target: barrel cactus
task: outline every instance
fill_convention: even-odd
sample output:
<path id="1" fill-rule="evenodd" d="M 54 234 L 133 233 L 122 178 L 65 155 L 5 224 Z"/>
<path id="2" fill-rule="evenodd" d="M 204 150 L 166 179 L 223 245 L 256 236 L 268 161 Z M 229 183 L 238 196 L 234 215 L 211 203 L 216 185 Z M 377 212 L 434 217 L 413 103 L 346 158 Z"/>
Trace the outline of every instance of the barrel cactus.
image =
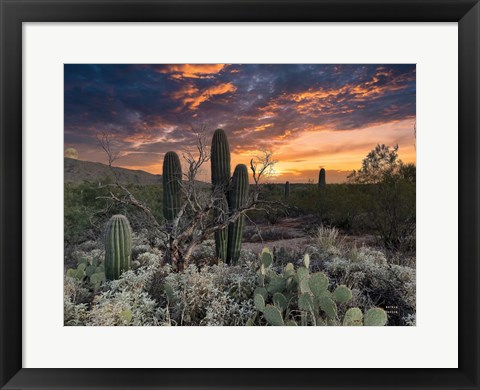
<path id="1" fill-rule="evenodd" d="M 230 166 L 231 160 L 228 140 L 225 132 L 221 129 L 217 129 L 214 133 L 211 146 L 211 178 L 213 187 L 214 195 L 218 199 L 217 206 L 214 212 L 214 216 L 221 223 L 224 217 L 225 205 L 228 194 L 228 187 L 230 179 Z M 224 228 L 215 232 L 216 256 L 226 262 L 228 238 L 228 229 Z"/>
<path id="2" fill-rule="evenodd" d="M 325 188 L 326 184 L 326 172 L 324 168 L 321 168 L 319 174 L 319 180 L 318 187 L 321 188 Z"/>
<path id="3" fill-rule="evenodd" d="M 287 198 L 289 197 L 290 191 L 290 184 L 288 180 L 285 184 L 284 197 Z"/>
<path id="4" fill-rule="evenodd" d="M 175 152 L 170 151 L 165 154 L 163 165 L 163 208 L 164 218 L 169 221 L 174 220 L 178 213 L 181 207 L 181 189 L 182 171 L 179 157 Z"/>
<path id="5" fill-rule="evenodd" d="M 109 220 L 106 227 L 105 238 L 105 274 L 107 279 L 112 280 L 118 279 L 121 274 L 131 268 L 131 249 L 132 243 L 131 228 L 128 219 L 122 215 L 114 215 Z"/>
<path id="6" fill-rule="evenodd" d="M 249 181 L 248 176 L 248 171 L 246 165 L 240 164 L 235 168 L 229 193 L 229 203 L 230 213 L 234 213 L 246 204 Z M 242 215 L 234 222 L 229 225 L 228 234 L 227 263 L 234 265 L 237 263 L 240 253 L 241 243 L 243 234 L 244 220 L 244 216 Z"/>

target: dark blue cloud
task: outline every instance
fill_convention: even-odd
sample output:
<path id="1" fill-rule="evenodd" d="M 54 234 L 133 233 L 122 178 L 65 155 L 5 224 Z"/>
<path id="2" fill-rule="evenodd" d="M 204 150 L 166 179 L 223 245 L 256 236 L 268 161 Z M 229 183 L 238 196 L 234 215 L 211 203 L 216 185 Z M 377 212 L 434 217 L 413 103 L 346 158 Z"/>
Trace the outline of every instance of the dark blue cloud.
<path id="1" fill-rule="evenodd" d="M 114 133 L 125 149 L 138 151 L 165 150 L 182 145 L 187 146 L 191 143 L 190 130 L 206 125 L 211 131 L 220 126 L 228 130 L 233 148 L 257 147 L 283 137 L 293 137 L 300 131 L 342 130 L 361 129 L 370 126 L 414 117 L 416 106 L 416 65 L 346 64 L 342 65 L 288 64 L 243 64 L 225 65 L 127 65 L 105 64 L 68 64 L 64 66 L 65 126 L 65 145 L 72 146 L 95 147 L 95 132 L 108 131 Z"/>

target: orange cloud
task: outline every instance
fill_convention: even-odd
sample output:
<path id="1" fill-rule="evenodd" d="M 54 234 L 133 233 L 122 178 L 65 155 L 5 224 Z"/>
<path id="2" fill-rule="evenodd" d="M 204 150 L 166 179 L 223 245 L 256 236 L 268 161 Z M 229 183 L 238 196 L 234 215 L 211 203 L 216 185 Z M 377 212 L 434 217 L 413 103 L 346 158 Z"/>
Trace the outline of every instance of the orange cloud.
<path id="1" fill-rule="evenodd" d="M 231 83 L 223 83 L 201 90 L 201 91 L 192 84 L 188 85 L 183 89 L 172 93 L 172 98 L 181 100 L 184 107 L 186 106 L 191 109 L 195 110 L 204 102 L 208 100 L 212 97 L 216 95 L 221 95 L 234 92 L 238 89 Z"/>
<path id="2" fill-rule="evenodd" d="M 266 130 L 268 128 L 273 126 L 275 124 L 271 123 L 266 123 L 268 124 L 263 124 L 255 127 L 253 130 L 255 132 L 260 132 Z"/>
<path id="3" fill-rule="evenodd" d="M 322 111 L 328 110 L 328 114 L 347 114 L 355 111 L 355 109 L 362 108 L 359 103 L 367 101 L 371 101 L 388 93 L 396 92 L 408 88 L 408 81 L 415 79 L 415 75 L 407 74 L 401 74 L 395 77 L 391 70 L 387 70 L 380 66 L 370 80 L 357 84 L 352 83 L 344 85 L 338 88 L 325 89 L 321 88 L 317 89 L 310 88 L 304 91 L 293 93 L 285 93 L 278 97 L 269 101 L 267 105 L 260 109 L 261 114 L 271 117 L 280 115 L 283 110 L 292 109 L 303 115 L 309 115 L 314 117 L 318 117 Z M 338 104 L 347 100 L 348 96 L 348 101 L 355 102 L 356 106 L 352 107 Z M 387 78 L 388 82 L 382 83 Z"/>
<path id="4" fill-rule="evenodd" d="M 171 73 L 171 77 L 175 79 L 188 78 L 212 78 L 214 74 L 216 74 L 222 71 L 226 65 L 224 64 L 175 64 L 177 65 L 171 64 L 173 65 L 167 65 L 157 69 L 157 73 L 167 74 Z"/>

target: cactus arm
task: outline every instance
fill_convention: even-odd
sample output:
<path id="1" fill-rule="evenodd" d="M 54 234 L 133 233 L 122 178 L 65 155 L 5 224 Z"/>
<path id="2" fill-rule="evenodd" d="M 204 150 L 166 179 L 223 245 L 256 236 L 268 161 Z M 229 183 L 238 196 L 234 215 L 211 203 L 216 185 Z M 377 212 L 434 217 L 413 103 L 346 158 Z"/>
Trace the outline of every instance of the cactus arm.
<path id="1" fill-rule="evenodd" d="M 232 179 L 231 188 L 229 192 L 229 201 L 230 213 L 232 214 L 242 207 L 246 204 L 249 183 L 247 167 L 243 164 L 240 164 L 236 166 Z M 243 233 L 244 221 L 244 217 L 242 214 L 237 220 L 229 225 L 228 232 L 227 264 L 237 264 L 239 258 Z"/>

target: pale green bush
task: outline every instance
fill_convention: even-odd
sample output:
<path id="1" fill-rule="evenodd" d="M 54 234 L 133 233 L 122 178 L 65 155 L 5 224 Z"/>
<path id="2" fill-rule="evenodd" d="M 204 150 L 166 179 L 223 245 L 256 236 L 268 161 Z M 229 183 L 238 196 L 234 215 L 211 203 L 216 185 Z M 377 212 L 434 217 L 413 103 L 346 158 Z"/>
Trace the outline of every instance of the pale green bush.
<path id="1" fill-rule="evenodd" d="M 324 263 L 325 271 L 336 284 L 344 284 L 358 291 L 353 300 L 355 304 L 362 308 L 366 305 L 392 306 L 397 307 L 398 315 L 389 317 L 397 319 L 397 325 L 405 325 L 403 318 L 410 314 L 415 313 L 416 307 L 416 273 L 414 268 L 399 265 L 389 264 L 383 252 L 366 247 L 361 247 L 356 253 L 354 258 L 340 257 L 335 257 Z"/>
<path id="2" fill-rule="evenodd" d="M 172 321 L 177 325 L 237 325 L 244 324 L 251 314 L 255 312 L 253 305 L 253 292 L 255 287 L 256 275 L 254 270 L 246 266 L 229 266 L 221 265 L 207 266 L 199 270 L 196 266 L 192 265 L 186 268 L 183 273 L 170 273 L 165 279 L 165 283 L 173 290 L 173 298 L 168 301 Z"/>
<path id="3" fill-rule="evenodd" d="M 69 326 L 81 326 L 85 324 L 87 317 L 87 306 L 86 302 L 91 298 L 88 289 L 84 288 L 79 280 L 66 276 L 64 278 L 64 325 Z"/>
<path id="4" fill-rule="evenodd" d="M 205 241 L 195 252 L 201 266 L 191 264 L 182 273 L 175 273 L 169 265 L 164 264 L 163 253 L 138 239 L 136 246 L 137 253 L 133 270 L 124 273 L 118 280 L 101 282 L 93 287 L 88 278 L 80 279 L 65 277 L 64 288 L 64 325 L 87 325 L 104 326 L 177 325 L 230 326 L 245 325 L 247 321 L 255 316 L 256 311 L 253 299 L 258 280 L 259 256 L 249 250 L 241 250 L 239 266 L 209 265 L 207 258 L 214 259 L 214 240 Z M 351 289 L 352 297 L 349 305 L 358 307 L 364 312 L 373 307 L 398 306 L 398 315 L 389 315 L 389 325 L 415 325 L 415 268 L 389 263 L 383 252 L 367 247 L 348 247 L 334 229 L 322 228 L 311 244 L 298 249 L 287 248 L 275 251 L 276 256 L 270 270 L 277 272 L 284 268 L 284 262 L 290 262 L 298 266 L 305 253 L 311 253 L 310 272 L 325 272 L 333 289 L 339 285 L 346 285 Z M 77 250 L 73 255 L 72 261 L 91 263 L 103 261 L 104 251 L 89 243 L 90 251 Z"/>

